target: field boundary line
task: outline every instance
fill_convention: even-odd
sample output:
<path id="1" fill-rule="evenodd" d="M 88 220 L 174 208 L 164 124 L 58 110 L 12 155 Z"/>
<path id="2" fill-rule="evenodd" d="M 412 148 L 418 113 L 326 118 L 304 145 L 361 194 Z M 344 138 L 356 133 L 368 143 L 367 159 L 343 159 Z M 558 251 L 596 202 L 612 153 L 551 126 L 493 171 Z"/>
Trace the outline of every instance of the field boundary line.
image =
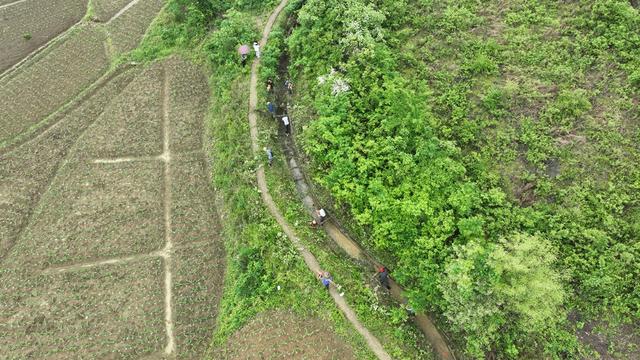
<path id="1" fill-rule="evenodd" d="M 96 164 L 114 164 L 121 163 L 140 162 L 161 161 L 165 161 L 165 157 L 162 153 L 161 155 L 153 156 L 130 157 L 112 158 L 104 158 L 94 159 L 92 162 Z"/>
<path id="2" fill-rule="evenodd" d="M 163 132 L 163 153 L 160 157 L 164 163 L 164 211 L 165 233 L 165 246 L 162 253 L 165 265 L 165 322 L 167 337 L 167 344 L 165 348 L 165 354 L 170 355 L 176 353 L 172 297 L 172 261 L 171 256 L 173 248 L 172 232 L 171 213 L 172 200 L 171 195 L 171 173 L 170 164 L 171 160 L 170 145 L 169 102 L 169 83 L 166 64 L 163 64 L 163 71 L 162 102 Z"/>
<path id="3" fill-rule="evenodd" d="M 0 5 L 0 10 L 22 3 L 27 1 L 29 0 L 18 0 L 4 5 Z"/>
<path id="4" fill-rule="evenodd" d="M 130 2 L 121 9 L 109 19 L 103 24 L 109 25 L 112 21 L 113 21 L 118 18 L 122 15 L 128 10 L 139 2 L 141 0 L 133 0 Z"/>
<path id="5" fill-rule="evenodd" d="M 270 195 L 266 179 L 264 166 L 261 163 L 258 167 L 256 174 L 257 181 L 263 202 L 284 232 L 296 248 L 310 270 L 315 274 L 321 271 L 320 265 L 314 255 L 308 250 L 304 246 L 293 230 L 287 222 Z M 379 359 L 386 360 L 391 360 L 390 355 L 386 352 L 378 339 L 368 331 L 368 329 L 361 324 L 354 312 L 335 288 L 332 285 L 328 290 L 336 305 L 343 313 L 349 321 L 365 340 L 369 348 Z M 250 131 L 251 146 L 254 157 L 258 156 L 258 150 L 257 105 L 257 70 L 261 60 L 257 58 L 252 62 L 250 83 L 248 116 Z M 287 4 L 289 0 L 282 0 L 270 16 L 263 30 L 259 46 L 264 47 L 267 41 L 273 25 L 278 16 Z"/>
<path id="6" fill-rule="evenodd" d="M 47 274 L 49 273 L 73 271 L 76 270 L 92 268 L 107 265 L 113 265 L 130 262 L 134 262 L 156 257 L 162 257 L 162 251 L 155 251 L 155 252 L 144 254 L 113 258 L 97 261 L 75 264 L 56 267 L 52 267 L 44 270 L 43 273 Z"/>

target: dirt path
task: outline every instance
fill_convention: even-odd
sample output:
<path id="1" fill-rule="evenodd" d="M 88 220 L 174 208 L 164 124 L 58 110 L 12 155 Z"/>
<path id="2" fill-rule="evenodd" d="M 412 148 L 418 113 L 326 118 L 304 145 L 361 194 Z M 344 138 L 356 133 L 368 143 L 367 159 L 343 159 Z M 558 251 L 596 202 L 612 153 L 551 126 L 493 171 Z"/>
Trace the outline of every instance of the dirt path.
<path id="1" fill-rule="evenodd" d="M 169 117 L 169 83 L 166 66 L 163 71 L 162 105 L 163 127 L 162 125 L 163 137 L 163 153 L 161 156 L 164 162 L 164 212 L 165 234 L 165 246 L 161 254 L 165 267 L 165 322 L 167 337 L 167 344 L 164 352 L 168 355 L 174 354 L 176 351 L 174 329 L 173 309 L 172 302 L 172 284 L 173 280 L 172 267 L 172 260 L 171 256 L 173 247 L 171 216 L 171 171 L 170 166 L 171 156 L 170 152 Z"/>
<path id="2" fill-rule="evenodd" d="M 305 262 L 314 275 L 321 271 L 321 267 L 316 259 L 303 245 L 291 227 L 287 222 L 277 207 L 269 193 L 268 187 L 266 183 L 264 167 L 261 165 L 257 171 L 257 177 L 258 187 L 261 192 L 263 201 L 280 226 L 302 256 Z M 391 359 L 382 346 L 378 339 L 369 332 L 359 321 L 354 312 L 334 287 L 331 287 L 329 291 L 337 306 L 345 315 L 355 328 L 365 339 L 370 348 L 379 359 Z M 261 61 L 257 58 L 252 64 L 250 85 L 249 116 L 251 143 L 253 153 L 256 157 L 259 151 L 258 142 L 257 116 L 256 112 L 257 100 L 257 70 Z M 287 4 L 288 0 L 282 0 L 278 6 L 270 16 L 263 31 L 259 46 L 263 47 L 266 43 L 273 24 L 280 13 Z"/>

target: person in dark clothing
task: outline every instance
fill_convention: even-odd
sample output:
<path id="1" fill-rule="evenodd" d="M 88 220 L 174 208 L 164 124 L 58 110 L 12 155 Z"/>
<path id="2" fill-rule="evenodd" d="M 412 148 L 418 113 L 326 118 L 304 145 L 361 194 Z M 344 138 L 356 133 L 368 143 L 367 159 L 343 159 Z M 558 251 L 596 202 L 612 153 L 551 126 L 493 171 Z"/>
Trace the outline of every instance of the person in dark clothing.
<path id="1" fill-rule="evenodd" d="M 387 269 L 384 266 L 379 269 L 378 275 L 380 282 L 383 286 L 389 290 L 391 289 L 389 282 L 389 274 Z"/>
<path id="2" fill-rule="evenodd" d="M 247 61 L 247 56 L 246 54 L 242 54 L 241 57 L 241 63 L 243 67 L 246 65 Z"/>

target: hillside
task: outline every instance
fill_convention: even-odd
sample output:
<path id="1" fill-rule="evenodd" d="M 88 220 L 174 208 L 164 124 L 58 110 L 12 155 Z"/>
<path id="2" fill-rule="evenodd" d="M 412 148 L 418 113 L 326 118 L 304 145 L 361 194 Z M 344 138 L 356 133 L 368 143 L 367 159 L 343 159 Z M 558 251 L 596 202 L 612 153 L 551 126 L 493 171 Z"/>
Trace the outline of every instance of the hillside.
<path id="1" fill-rule="evenodd" d="M 0 0 L 2 38 L 0 45 L 0 201 L 0 358 L 276 359 L 640 359 L 640 3 L 636 0 L 439 0 L 57 0 L 43 5 L 34 0 Z"/>

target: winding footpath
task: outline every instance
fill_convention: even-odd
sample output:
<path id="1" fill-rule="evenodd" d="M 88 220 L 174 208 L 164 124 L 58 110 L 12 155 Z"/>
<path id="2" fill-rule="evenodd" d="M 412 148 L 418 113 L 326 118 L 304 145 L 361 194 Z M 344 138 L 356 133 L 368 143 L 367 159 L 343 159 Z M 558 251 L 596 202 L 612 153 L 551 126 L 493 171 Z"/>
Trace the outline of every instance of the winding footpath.
<path id="1" fill-rule="evenodd" d="M 257 183 L 264 203 L 290 240 L 302 256 L 309 269 L 315 274 L 321 271 L 320 265 L 316 259 L 304 246 L 273 201 L 266 183 L 264 166 L 260 165 L 257 171 Z M 329 292 L 338 307 L 345 315 L 359 333 L 363 336 L 372 352 L 380 359 L 387 360 L 391 360 L 391 358 L 377 338 L 370 333 L 359 321 L 354 311 L 353 311 L 334 287 L 330 287 Z M 258 156 L 259 149 L 258 144 L 257 113 L 256 114 L 257 100 L 257 88 L 258 68 L 260 64 L 260 59 L 255 59 L 252 65 L 250 85 L 249 114 L 250 133 L 252 145 L 252 149 L 254 156 Z M 268 36 L 275 21 L 280 13 L 288 3 L 288 0 L 282 0 L 281 2 L 271 15 L 263 31 L 259 46 L 264 47 L 267 41 Z"/>

